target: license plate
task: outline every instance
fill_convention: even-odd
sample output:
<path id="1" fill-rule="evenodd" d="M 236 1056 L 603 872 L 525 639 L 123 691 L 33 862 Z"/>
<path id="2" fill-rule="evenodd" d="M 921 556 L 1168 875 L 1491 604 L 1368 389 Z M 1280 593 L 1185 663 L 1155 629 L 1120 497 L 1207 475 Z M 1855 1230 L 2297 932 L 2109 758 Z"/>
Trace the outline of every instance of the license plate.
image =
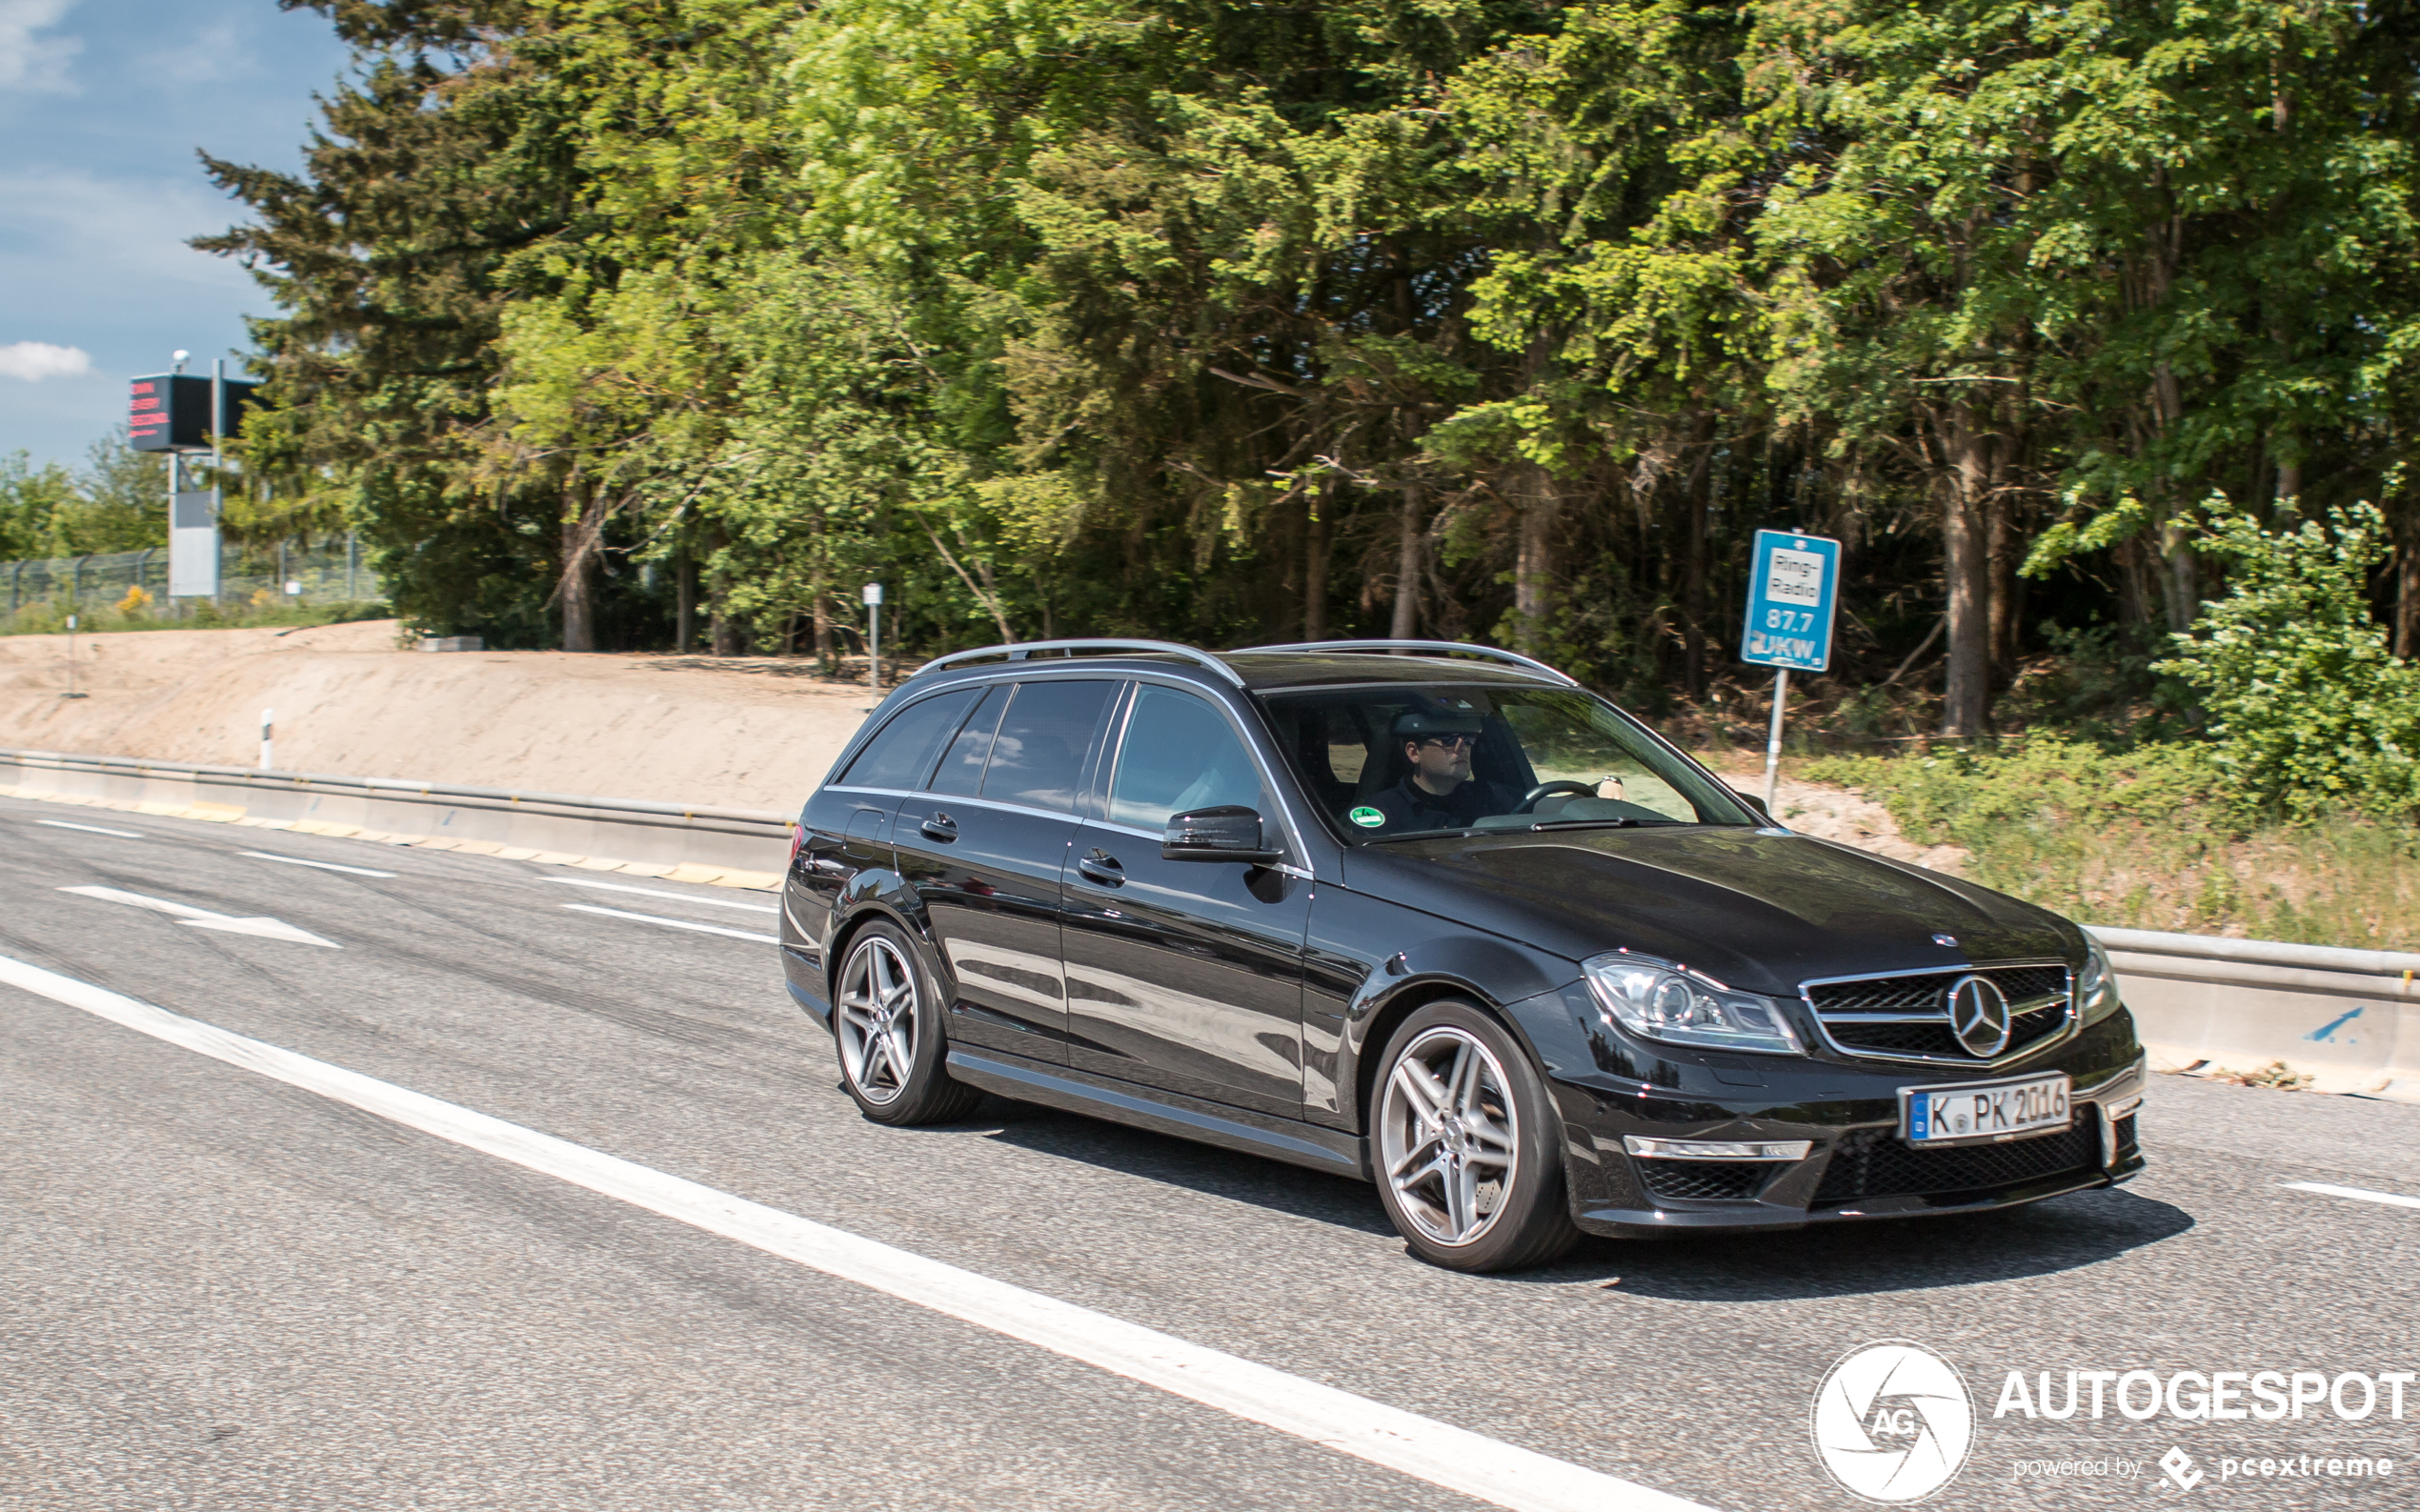
<path id="1" fill-rule="evenodd" d="M 2006 1081 L 1903 1089 L 1901 1094 L 1903 1137 L 1910 1145 L 1926 1146 L 1999 1142 L 2069 1129 L 2072 1124 L 2070 1078 L 2063 1072 Z"/>

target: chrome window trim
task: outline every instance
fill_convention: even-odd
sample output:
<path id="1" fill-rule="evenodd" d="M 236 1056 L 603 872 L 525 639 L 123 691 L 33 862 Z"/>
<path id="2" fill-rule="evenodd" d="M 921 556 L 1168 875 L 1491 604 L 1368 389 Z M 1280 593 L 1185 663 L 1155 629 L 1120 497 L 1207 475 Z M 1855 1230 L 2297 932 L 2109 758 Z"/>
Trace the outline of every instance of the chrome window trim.
<path id="1" fill-rule="evenodd" d="M 1035 806 L 980 797 L 933 793 L 930 789 L 904 793 L 888 789 L 832 789 L 837 791 L 868 793 L 903 798 L 929 798 L 950 807 L 968 806 L 1063 821 L 1073 824 L 1084 822 L 1085 816 L 1079 812 L 1042 809 Z"/>
<path id="2" fill-rule="evenodd" d="M 1848 1059 L 1982 1071 L 1999 1070 L 2067 1042 L 2081 1033 L 2082 1021 L 2074 992 L 2075 971 L 2066 960 L 2055 958 L 2028 958 L 1980 963 L 1962 963 L 1941 968 L 1887 971 L 1803 979 L 1799 984 L 1799 999 L 1814 1022 L 1826 1049 Z M 1867 1016 L 1842 1014 L 1829 1020 L 1814 1004 L 1813 988 L 1904 978 L 1936 977 L 1952 978 L 1972 974 L 2032 967 L 2057 967 L 2066 975 L 2065 1015 L 2058 1028 L 2021 1046 L 2010 1046 L 1993 1058 L 1951 1058 L 1845 1046 L 1830 1034 L 1829 1022 L 1908 1022 L 1947 1024 L 1947 1013 L 1912 1016 Z M 2026 999 L 2027 1007 L 2010 1002 L 2011 1016 L 2062 1002 L 2060 994 Z"/>

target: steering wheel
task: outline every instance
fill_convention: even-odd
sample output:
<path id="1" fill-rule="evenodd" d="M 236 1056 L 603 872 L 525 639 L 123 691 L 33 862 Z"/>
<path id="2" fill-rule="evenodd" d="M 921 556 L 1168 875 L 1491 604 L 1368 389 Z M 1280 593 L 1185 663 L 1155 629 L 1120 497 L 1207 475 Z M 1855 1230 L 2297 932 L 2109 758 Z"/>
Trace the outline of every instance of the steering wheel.
<path id="1" fill-rule="evenodd" d="M 1595 784 L 1567 779 L 1563 779 L 1542 783 L 1532 788 L 1523 796 L 1520 807 L 1520 812 L 1531 812 L 1538 801 L 1548 796 L 1564 793 L 1579 796 L 1594 796 L 1596 789 Z"/>

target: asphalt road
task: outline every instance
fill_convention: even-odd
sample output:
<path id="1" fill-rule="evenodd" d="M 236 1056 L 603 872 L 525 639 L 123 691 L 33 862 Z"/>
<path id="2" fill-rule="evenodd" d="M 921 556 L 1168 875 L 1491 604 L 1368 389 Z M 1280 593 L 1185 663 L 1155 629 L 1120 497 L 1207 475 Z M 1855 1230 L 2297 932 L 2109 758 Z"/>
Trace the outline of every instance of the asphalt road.
<path id="1" fill-rule="evenodd" d="M 2229 1422 L 1992 1417 L 2009 1370 L 2395 1372 L 2420 1369 L 2420 1209 L 2291 1188 L 2291 1180 L 2420 1197 L 2420 1107 L 2156 1079 L 2141 1122 L 2151 1169 L 2133 1184 L 1998 1216 L 1713 1241 L 1588 1245 L 1548 1271 L 1469 1279 L 1409 1259 L 1365 1186 L 1043 1110 L 992 1100 L 963 1125 L 910 1132 L 867 1124 L 837 1087 L 829 1038 L 785 998 L 769 944 L 567 907 L 568 903 L 770 934 L 759 896 L 658 882 L 645 895 L 570 885 L 561 868 L 0 799 L 0 955 L 864 1238 L 1714 1508 L 1852 1508 L 1810 1445 L 1810 1401 L 1833 1361 L 1869 1341 L 1912 1340 L 1951 1361 L 1976 1399 L 1973 1453 L 1927 1507 L 2123 1506 L 2159 1499 L 2274 1507 L 2420 1505 L 2420 1388 L 2407 1389 L 2404 1418 Z M 34 991 L 0 989 L 0 1508 L 727 1508 L 731 1507 L 1469 1508 L 1470 1498 L 107 1021 Z M 2388 1456 L 2386 1480 L 2219 1478 L 2221 1456 Z M 72 887 L 107 889 L 239 918 L 267 917 L 333 943 L 220 930 Z M 2172 1446 L 2195 1458 L 2195 1489 L 2174 1489 L 2154 1464 Z M 2107 1473 L 2019 1475 L 2018 1463 L 2066 1459 Z M 246 850 L 396 874 L 379 877 L 244 856 Z"/>

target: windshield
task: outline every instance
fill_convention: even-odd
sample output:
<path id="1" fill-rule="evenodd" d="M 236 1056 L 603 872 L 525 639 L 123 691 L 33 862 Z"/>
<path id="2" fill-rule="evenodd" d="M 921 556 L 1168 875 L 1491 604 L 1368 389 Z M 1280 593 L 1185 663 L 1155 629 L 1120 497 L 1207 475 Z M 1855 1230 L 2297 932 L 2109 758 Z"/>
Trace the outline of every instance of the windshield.
<path id="1" fill-rule="evenodd" d="M 1476 685 L 1393 683 L 1268 695 L 1265 699 L 1280 744 L 1306 790 L 1341 836 L 1357 842 L 1472 830 L 1702 824 L 1752 826 L 1762 822 L 1736 796 L 1603 701 L 1577 690 Z"/>

